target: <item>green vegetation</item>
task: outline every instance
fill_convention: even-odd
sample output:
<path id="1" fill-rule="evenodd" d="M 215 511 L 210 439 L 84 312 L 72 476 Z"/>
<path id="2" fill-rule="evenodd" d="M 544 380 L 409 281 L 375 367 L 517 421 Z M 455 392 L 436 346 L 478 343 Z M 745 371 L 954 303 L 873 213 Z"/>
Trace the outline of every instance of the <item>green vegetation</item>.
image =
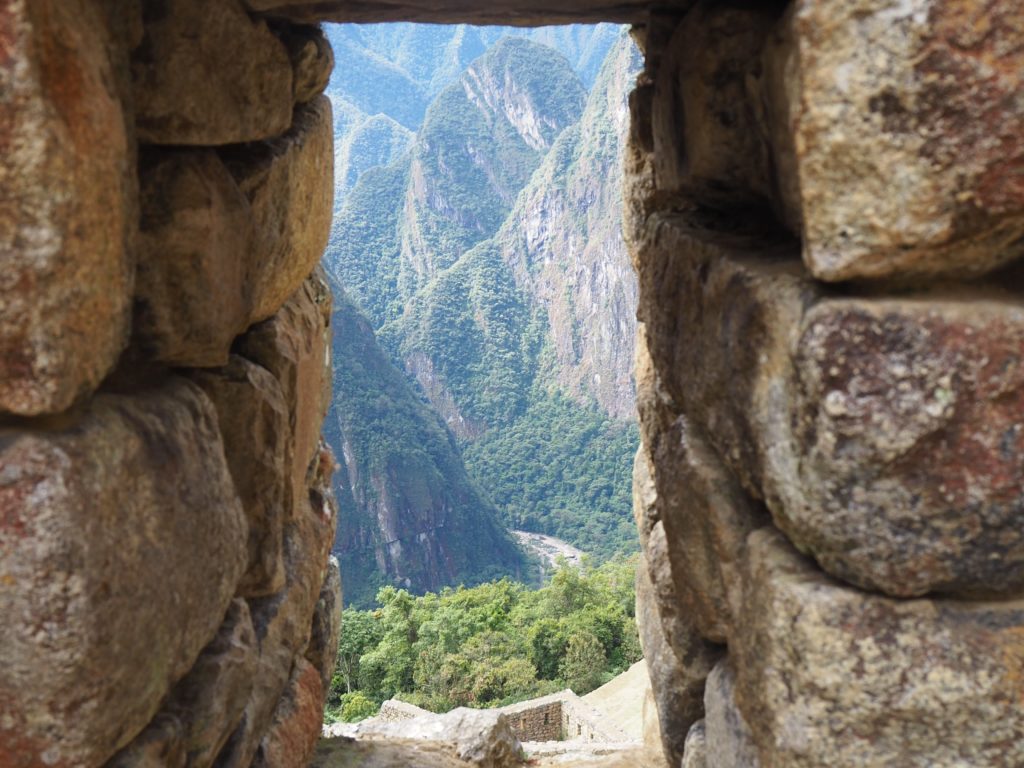
<path id="1" fill-rule="evenodd" d="M 460 706 L 495 707 L 552 693 L 567 686 L 582 695 L 622 672 L 641 657 L 634 615 L 636 557 L 615 559 L 597 567 L 586 561 L 580 569 L 561 565 L 547 586 L 533 591 L 506 579 L 470 588 L 447 589 L 418 597 L 390 586 L 377 593 L 379 608 L 369 611 L 345 609 L 337 670 L 332 682 L 326 719 L 352 722 L 373 714 L 385 699 L 397 697 L 438 713 Z"/>
<path id="2" fill-rule="evenodd" d="M 595 408 L 586 407 L 555 393 L 536 399 L 521 417 L 500 429 L 491 430 L 462 450 L 469 471 L 487 490 L 510 527 L 560 537 L 601 560 L 638 549 L 636 529 L 631 514 L 631 462 L 639 438 L 636 424 L 612 421 Z"/>
<path id="3" fill-rule="evenodd" d="M 346 600 L 349 605 L 369 605 L 378 587 L 396 577 L 426 589 L 452 583 L 477 583 L 511 573 L 525 579 L 526 567 L 521 552 L 504 529 L 493 504 L 468 475 L 454 439 L 434 410 L 416 395 L 409 380 L 390 361 L 377 344 L 368 322 L 337 288 L 332 319 L 334 368 L 333 399 L 324 427 L 325 438 L 338 449 L 347 466 L 335 474 L 336 493 L 341 509 L 336 545 L 340 557 Z M 378 565 L 385 562 L 385 577 Z"/>
<path id="4" fill-rule="evenodd" d="M 630 502 L 630 474 L 637 436 L 635 425 L 608 417 L 594 401 L 592 381 L 620 377 L 627 355 L 600 357 L 594 339 L 627 325 L 634 295 L 606 284 L 603 260 L 617 258 L 619 196 L 609 179 L 620 148 L 609 85 L 629 80 L 620 43 L 610 49 L 602 40 L 619 28 L 547 30 L 544 38 L 574 51 L 581 61 L 599 50 L 613 50 L 589 100 L 571 65 L 556 50 L 522 39 L 504 39 L 473 62 L 471 74 L 452 86 L 446 65 L 482 48 L 477 31 L 376 27 L 345 31 L 345 40 L 398 67 L 433 96 L 407 154 L 363 173 L 340 207 L 324 262 L 333 280 L 352 300 L 340 300 L 334 323 L 334 401 L 326 435 L 343 465 L 336 490 L 342 511 L 336 552 L 342 557 L 348 605 L 367 606 L 381 587 L 391 584 L 414 593 L 505 576 L 529 580 L 523 559 L 501 534 L 501 524 L 560 537 L 602 560 L 637 549 Z M 382 118 L 364 136 L 383 158 L 394 157 L 405 134 L 391 120 Z M 346 119 L 356 127 L 386 94 L 352 90 Z M 584 643 L 572 649 L 581 670 L 593 646 Z M 523 669 L 507 669 L 510 681 Z M 353 712 L 364 704 L 346 700 Z"/>

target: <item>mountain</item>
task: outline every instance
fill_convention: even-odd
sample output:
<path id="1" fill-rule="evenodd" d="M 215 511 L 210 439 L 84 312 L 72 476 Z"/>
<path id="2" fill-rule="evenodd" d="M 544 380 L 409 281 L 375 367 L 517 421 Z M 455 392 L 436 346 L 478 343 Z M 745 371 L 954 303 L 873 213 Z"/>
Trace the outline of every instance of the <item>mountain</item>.
<path id="1" fill-rule="evenodd" d="M 382 117 L 388 119 L 389 132 L 382 137 L 380 121 L 361 137 L 361 153 L 343 149 L 336 164 L 340 181 L 335 194 L 339 206 L 361 172 L 375 165 L 385 165 L 399 156 L 404 148 L 397 137 L 407 138 L 421 126 L 429 104 L 464 72 L 468 65 L 504 37 L 525 38 L 558 50 L 566 59 L 589 90 L 606 55 L 622 30 L 618 25 L 608 24 L 529 28 L 399 23 L 372 25 L 327 25 L 326 30 L 338 61 L 345 64 L 334 69 L 328 91 L 336 113 L 349 116 L 336 124 L 335 147 L 346 146 L 348 133 L 359 129 L 365 122 Z M 395 125 L 405 129 L 406 133 L 397 131 Z M 362 158 L 375 158 L 371 164 Z M 380 136 L 381 144 L 372 144 Z"/>
<path id="2" fill-rule="evenodd" d="M 382 584 L 396 583 L 419 592 L 459 583 L 474 584 L 507 575 L 525 577 L 523 556 L 499 520 L 495 506 L 468 476 L 455 440 L 435 412 L 416 394 L 410 382 L 379 347 L 370 324 L 344 295 L 339 286 L 334 286 L 335 306 L 332 317 L 334 370 L 332 406 L 324 427 L 325 438 L 336 448 L 342 467 L 334 478 L 342 511 L 334 549 L 343 565 L 346 602 L 351 605 L 369 605 Z"/>
<path id="3" fill-rule="evenodd" d="M 632 363 L 636 285 L 620 232 L 621 150 L 627 123 L 626 96 L 641 61 L 626 35 L 618 34 L 588 95 L 567 61 L 552 49 L 523 39 L 502 39 L 430 104 L 409 152 L 383 167 L 369 169 L 357 182 L 336 220 L 326 265 L 378 331 L 379 342 L 414 381 L 457 439 L 469 471 L 496 504 L 506 525 L 559 536 L 602 558 L 636 547 L 630 511 L 630 468 L 637 437 L 633 414 Z"/>

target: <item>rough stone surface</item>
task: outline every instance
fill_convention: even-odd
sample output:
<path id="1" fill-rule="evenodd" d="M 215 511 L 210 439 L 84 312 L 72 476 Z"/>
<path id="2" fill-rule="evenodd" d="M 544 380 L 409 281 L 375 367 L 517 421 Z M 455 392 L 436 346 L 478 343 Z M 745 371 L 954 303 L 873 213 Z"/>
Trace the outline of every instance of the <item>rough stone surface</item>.
<path id="1" fill-rule="evenodd" d="M 1020 45 L 1024 11 L 1019 4 L 928 0 L 897 4 L 886 0 L 799 0 L 786 20 L 800 67 L 791 69 L 783 90 L 794 100 L 787 108 L 794 139 L 806 261 L 816 277 L 826 280 L 943 274 L 971 275 L 983 272 L 1021 254 L 1019 241 L 1024 233 L 1024 107 L 1018 98 L 1024 83 L 1024 50 Z"/>
<path id="2" fill-rule="evenodd" d="M 127 54 L 108 22 L 107 11 L 131 16 L 127 3 L 106 4 L 89 0 L 5 0 L 0 7 L 0 125 L 0 243 L 4 266 L 0 274 L 0 410 L 26 415 L 63 411 L 80 395 L 95 388 L 114 365 L 127 340 L 133 267 L 132 248 L 137 217 L 133 143 L 122 109 L 119 85 L 127 73 Z"/>
<path id="3" fill-rule="evenodd" d="M 160 713 L 131 743 L 106 763 L 105 768 L 186 768 L 188 759 L 182 734 L 183 726 L 179 718 L 173 715 Z"/>
<path id="4" fill-rule="evenodd" d="M 133 340 L 145 357 L 176 365 L 207 367 L 226 364 L 232 340 L 249 325 L 251 312 L 247 278 L 254 234 L 248 202 L 214 150 L 151 150 L 142 154 L 140 166 L 142 218 L 138 268 L 136 277 Z"/>
<path id="5" fill-rule="evenodd" d="M 797 554 L 780 533 L 764 530 L 751 533 L 743 632 L 735 634 L 729 656 L 735 655 L 738 703 L 758 743 L 762 766 L 794 768 L 820 766 L 823 754 L 834 767 L 979 765 L 1008 768 L 1024 764 L 1024 718 L 1019 704 L 1021 672 L 1024 667 L 1024 601 L 978 602 L 888 599 L 859 591 L 832 581 Z"/>
<path id="6" fill-rule="evenodd" d="M 1024 465 L 1024 366 L 1019 355 L 1024 343 L 1024 306 L 1014 297 L 974 297 L 966 291 L 954 298 L 926 300 L 830 301 L 808 311 L 803 321 L 796 360 L 795 466 L 790 458 L 775 468 L 778 524 L 803 548 L 809 549 L 828 571 L 854 583 L 898 595 L 918 595 L 934 589 L 961 594 L 1014 592 L 1024 584 L 1024 496 L 1021 491 L 1021 470 Z"/>
<path id="7" fill-rule="evenodd" d="M 217 635 L 205 648 L 188 674 L 176 686 L 152 723 L 108 764 L 108 768 L 122 768 L 164 765 L 187 765 L 191 768 L 200 768 L 212 765 L 215 757 L 237 724 L 252 688 L 258 650 L 248 607 L 244 600 L 235 598 Z"/>
<path id="8" fill-rule="evenodd" d="M 789 245 L 704 227 L 692 217 L 653 218 L 648 261 L 641 265 L 642 317 L 660 385 L 674 401 L 685 402 L 689 422 L 704 434 L 750 495 L 766 499 L 777 524 L 830 572 L 862 586 L 908 597 L 938 590 L 960 594 L 1005 593 L 1021 587 L 1023 540 L 1015 523 L 1021 508 L 1018 471 L 1024 454 L 1022 372 L 1016 357 L 1024 331 L 1023 307 L 1013 293 L 992 286 L 902 299 L 834 298 L 806 278 Z"/>
<path id="9" fill-rule="evenodd" d="M 387 741 L 358 741 L 345 737 L 321 739 L 309 768 L 408 768 L 413 765 L 419 768 L 469 768 L 471 764 L 458 758 L 448 744 L 428 743 L 403 739 L 394 739 Z"/>
<path id="10" fill-rule="evenodd" d="M 144 39 L 131 57 L 137 127 L 140 141 L 168 145 L 223 145 L 266 139 L 286 132 L 292 121 L 293 93 L 292 69 L 286 48 L 263 21 L 250 19 L 240 0 L 222 0 L 213 4 L 197 0 L 164 0 L 159 3 L 144 3 Z"/>
<path id="11" fill-rule="evenodd" d="M 252 321 L 263 320 L 273 315 L 298 288 L 318 263 L 327 244 L 333 209 L 333 128 L 330 102 L 326 96 L 321 96 L 295 110 L 290 130 L 286 134 L 267 141 L 222 150 L 221 154 L 250 204 L 254 230 L 249 280 Z"/>
<path id="12" fill-rule="evenodd" d="M 703 702 L 704 680 L 722 653 L 721 649 L 704 641 L 682 615 L 664 616 L 659 612 L 659 606 L 668 604 L 656 597 L 656 591 L 665 592 L 672 590 L 671 577 L 649 575 L 645 557 L 641 556 L 637 574 L 636 613 L 642 647 L 647 664 L 660 722 L 665 757 L 669 765 L 679 765 L 684 752 L 686 733 L 691 724 L 703 717 Z"/>
<path id="13" fill-rule="evenodd" d="M 230 470 L 248 520 L 248 568 L 238 587 L 238 594 L 248 597 L 272 594 L 284 587 L 284 567 L 282 557 L 283 525 L 293 517 L 294 496 L 289 492 L 294 450 L 290 428 L 289 410 L 279 383 L 267 370 L 234 354 L 225 368 L 196 371 L 192 376 L 214 404 Z"/>
<path id="14" fill-rule="evenodd" d="M 252 768 L 306 768 L 313 756 L 323 723 L 323 704 L 325 696 L 319 671 L 306 661 L 301 659 L 297 661 L 287 688 L 276 709 L 271 726 L 263 739 Z"/>
<path id="15" fill-rule="evenodd" d="M 334 65 L 333 50 L 322 30 L 314 26 L 285 27 L 280 33 L 281 40 L 285 45 L 293 67 L 294 101 L 299 104 L 305 104 L 325 91 Z"/>
<path id="16" fill-rule="evenodd" d="M 0 432 L 0 589 L 0 647 L 4 648 L 4 663 L 0 668 L 0 754 L 12 755 L 11 768 L 44 765 L 64 767 L 99 764 L 129 742 L 152 719 L 170 688 L 189 671 L 199 654 L 217 630 L 245 565 L 246 522 L 226 465 L 212 405 L 197 387 L 179 378 L 158 389 L 131 397 L 101 395 L 72 422 L 33 432 Z"/>
<path id="17" fill-rule="evenodd" d="M 409 739 L 448 743 L 459 758 L 480 768 L 505 768 L 520 764 L 521 747 L 513 732 L 506 716 L 499 712 L 460 707 L 441 715 L 427 715 L 395 723 L 364 721 L 355 727 L 353 735 L 356 739 Z"/>
<path id="18" fill-rule="evenodd" d="M 722 659 L 707 677 L 704 697 L 705 711 L 705 742 L 706 764 L 715 768 L 759 768 L 760 764 L 756 745 L 749 727 L 735 702 L 735 676 L 727 659 Z M 687 744 L 689 749 L 690 739 L 688 735 Z"/>
<path id="19" fill-rule="evenodd" d="M 556 6 L 532 0 L 507 0 L 484 4 L 471 0 L 406 0 L 398 3 L 393 0 L 366 0 L 357 4 L 344 0 L 245 0 L 252 11 L 305 23 L 325 21 L 370 23 L 374 22 L 405 21 L 454 24 L 463 23 L 532 26 L 555 24 L 613 22 L 645 22 L 650 0 L 565 0 Z M 681 12 L 693 4 L 693 0 L 665 0 L 660 7 Z"/>
<path id="20" fill-rule="evenodd" d="M 744 555 L 746 535 L 753 529 L 771 523 L 765 509 L 752 501 L 699 433 L 662 390 L 649 358 L 645 329 L 641 328 L 637 346 L 639 376 L 637 404 L 641 423 L 642 447 L 634 463 L 635 499 L 653 504 L 652 510 L 640 518 L 658 521 L 646 535 L 648 549 L 652 555 L 664 547 L 664 556 L 672 565 L 663 572 L 673 579 L 673 590 L 681 609 L 697 627 L 704 638 L 717 643 L 726 642 L 741 601 L 740 565 Z"/>
<path id="21" fill-rule="evenodd" d="M 289 421 L 294 439 L 291 487 L 296 506 L 301 504 L 306 494 L 308 472 L 317 448 L 321 425 L 329 403 L 331 383 L 328 332 L 331 296 L 322 274 L 318 272 L 306 280 L 274 317 L 255 326 L 237 342 L 236 349 L 239 354 L 268 370 L 280 384 L 289 413 Z"/>
<path id="22" fill-rule="evenodd" d="M 763 9 L 734 7 L 709 0 L 702 0 L 689 12 L 669 42 L 665 56 L 659 64 L 652 105 L 655 175 L 659 192 L 685 192 L 706 204 L 722 200 L 731 202 L 770 197 L 771 173 L 769 150 L 758 129 L 754 102 L 747 97 L 748 83 L 761 68 L 760 53 L 774 19 Z"/>
<path id="23" fill-rule="evenodd" d="M 686 736 L 684 753 L 681 764 L 681 768 L 709 768 L 706 729 L 705 721 L 701 719 L 693 724 Z"/>
<path id="24" fill-rule="evenodd" d="M 335 557 L 330 556 L 327 571 L 318 599 L 314 615 L 309 644 L 305 652 L 305 658 L 320 674 L 323 693 L 326 697 L 334 673 L 342 624 L 342 586 L 339 562 Z"/>
<path id="25" fill-rule="evenodd" d="M 331 504 L 314 506 L 304 498 L 297 508 L 294 520 L 285 527 L 284 548 L 286 575 L 285 589 L 272 596 L 249 600 L 254 625 L 260 648 L 258 667 L 254 677 L 254 687 L 246 706 L 242 721 L 218 758 L 218 768 L 247 768 L 255 757 L 263 737 L 270 725 L 277 705 L 286 689 L 294 662 L 302 656 L 309 643 L 311 628 L 311 621 L 327 571 L 328 557 L 336 523 L 336 511 Z"/>

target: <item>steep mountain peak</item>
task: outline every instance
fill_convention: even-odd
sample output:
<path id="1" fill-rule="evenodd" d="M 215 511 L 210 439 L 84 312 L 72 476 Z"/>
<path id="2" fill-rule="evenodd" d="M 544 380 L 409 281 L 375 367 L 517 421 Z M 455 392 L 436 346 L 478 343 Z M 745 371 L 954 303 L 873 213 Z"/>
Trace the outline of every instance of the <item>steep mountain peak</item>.
<path id="1" fill-rule="evenodd" d="M 404 293 L 412 294 L 443 269 L 455 262 L 470 246 L 494 234 L 510 210 L 512 203 L 559 133 L 580 118 L 587 94 L 568 61 L 553 49 L 523 39 L 506 37 L 473 62 L 459 80 L 441 92 L 429 107 L 413 149 L 411 181 L 405 196 L 400 283 Z"/>
<path id="2" fill-rule="evenodd" d="M 484 111 L 503 116 L 516 130 L 520 138 L 531 148 L 538 151 L 547 150 L 560 132 L 577 119 L 586 97 L 582 82 L 576 77 L 568 60 L 552 48 L 518 37 L 505 37 L 500 40 L 484 55 L 470 65 L 460 83 L 470 101 Z M 566 90 L 550 87 L 553 82 L 571 86 Z"/>

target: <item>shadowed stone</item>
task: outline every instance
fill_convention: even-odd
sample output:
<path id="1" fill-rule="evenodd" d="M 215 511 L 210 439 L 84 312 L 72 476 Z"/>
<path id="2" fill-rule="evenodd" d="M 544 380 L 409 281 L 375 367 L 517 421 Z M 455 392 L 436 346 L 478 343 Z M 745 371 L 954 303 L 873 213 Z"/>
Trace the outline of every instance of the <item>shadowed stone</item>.
<path id="1" fill-rule="evenodd" d="M 337 511 L 331 498 L 319 490 L 299 505 L 294 520 L 285 527 L 284 554 L 286 581 L 284 590 L 272 596 L 249 600 L 260 651 L 257 670 L 253 677 L 254 685 L 241 722 L 218 758 L 218 768 L 249 768 L 272 721 L 276 707 L 286 689 L 294 665 L 308 647 L 311 633 L 311 621 L 327 571 L 328 557 L 335 530 Z M 310 503 L 315 497 L 317 505 Z"/>
<path id="2" fill-rule="evenodd" d="M 328 21 L 365 23 L 395 21 L 407 22 L 496 24 L 524 26 L 536 26 L 548 24 L 593 23 L 610 21 L 643 23 L 646 19 L 650 0 L 567 0 L 556 7 L 533 0 L 504 0 L 484 4 L 474 0 L 399 0 L 366 0 L 356 3 L 345 0 L 245 0 L 252 11 L 305 23 Z M 693 0 L 665 0 L 660 7 L 682 11 L 692 4 Z"/>
<path id="3" fill-rule="evenodd" d="M 764 10 L 725 6 L 712 0 L 699 1 L 677 28 L 657 68 L 652 110 L 655 174 L 659 192 L 685 192 L 707 204 L 717 200 L 732 202 L 771 197 L 771 171 L 768 146 L 758 130 L 755 105 L 748 95 L 749 83 L 760 69 L 760 53 L 774 18 Z"/>
<path id="4" fill-rule="evenodd" d="M 274 713 L 273 720 L 261 743 L 259 750 L 252 764 L 254 768 L 306 768 L 314 754 L 323 724 L 323 704 L 325 696 L 319 671 L 304 659 L 298 659 L 288 685 Z"/>
<path id="5" fill-rule="evenodd" d="M 981 765 L 1007 768 L 1024 764 L 1024 718 L 1020 706 L 1020 683 L 1024 662 L 1024 601 L 974 602 L 947 600 L 895 600 L 866 593 L 831 580 L 800 555 L 776 532 L 764 529 L 751 534 L 742 631 L 733 636 L 729 654 L 735 659 L 738 704 L 757 741 L 763 766 L 819 767 L 825 754 L 832 768 L 891 766 Z"/>
<path id="6" fill-rule="evenodd" d="M 309 644 L 305 652 L 305 657 L 320 673 L 323 692 L 326 697 L 334 673 L 342 624 L 342 586 L 339 562 L 332 555 L 329 559 L 327 574 L 323 582 L 313 618 Z"/>
<path id="7" fill-rule="evenodd" d="M 258 650 L 248 607 L 243 599 L 236 598 L 231 604 L 218 634 L 203 651 L 187 675 L 175 687 L 154 721 L 108 764 L 107 768 L 139 768 L 169 765 L 208 768 L 237 724 L 252 688 Z"/>
<path id="8" fill-rule="evenodd" d="M 213 408 L 199 388 L 178 378 L 158 389 L 130 397 L 101 395 L 72 422 L 33 432 L 0 432 L 0 608 L 0 641 L 5 661 L 0 667 L 0 754 L 17 756 L 12 768 L 45 764 L 62 768 L 100 764 L 128 742 L 153 718 L 170 688 L 187 673 L 220 624 L 245 566 L 246 521 L 227 468 Z"/>
<path id="9" fill-rule="evenodd" d="M 686 736 L 684 753 L 681 764 L 681 768 L 709 768 L 707 751 L 706 722 L 702 719 L 694 723 L 690 728 Z"/>
<path id="10" fill-rule="evenodd" d="M 718 663 L 707 678 L 704 697 L 705 713 L 705 759 L 708 767 L 721 768 L 759 768 L 759 757 L 752 733 L 735 701 L 735 676 L 726 657 Z M 686 742 L 689 750 L 689 735 Z"/>
<path id="11" fill-rule="evenodd" d="M 4 268 L 0 271 L 0 410 L 28 416 L 63 411 L 79 396 L 95 388 L 114 365 L 128 338 L 133 262 L 132 248 L 137 218 L 133 142 L 122 110 L 121 85 L 127 76 L 126 42 L 112 33 L 133 15 L 127 3 L 102 3 L 89 0 L 5 0 L 0 27 L 0 242 Z M 113 16 L 124 16 L 115 24 L 108 23 Z"/>
<path id="12" fill-rule="evenodd" d="M 703 695 L 705 678 L 722 654 L 722 649 L 704 641 L 681 613 L 665 615 L 670 603 L 663 598 L 672 591 L 671 579 L 661 574 L 658 583 L 652 583 L 651 571 L 645 557 L 641 556 L 637 571 L 636 592 L 636 613 L 641 642 L 647 664 L 659 718 L 664 755 L 670 765 L 678 765 L 684 753 L 686 733 L 691 724 L 703 716 Z"/>
<path id="13" fill-rule="evenodd" d="M 287 132 L 292 120 L 293 94 L 292 70 L 287 50 L 263 21 L 250 20 L 240 0 L 220 0 L 212 4 L 199 0 L 164 0 L 144 5 L 144 37 L 141 45 L 132 53 L 132 67 L 137 125 L 140 141 L 157 144 L 217 146 L 265 139 Z"/>
<path id="14" fill-rule="evenodd" d="M 194 371 L 192 377 L 215 405 L 229 467 L 249 522 L 248 551 L 248 568 L 238 587 L 238 594 L 249 598 L 271 594 L 283 588 L 282 535 L 284 523 L 292 518 L 293 499 L 290 489 L 293 447 L 288 408 L 280 385 L 267 370 L 234 354 L 225 368 Z"/>
<path id="15" fill-rule="evenodd" d="M 281 30 L 280 37 L 286 48 L 292 64 L 294 85 L 294 99 L 297 104 L 305 104 L 324 92 L 329 81 L 334 64 L 333 50 L 322 30 L 314 26 L 290 26 Z"/>
<path id="16" fill-rule="evenodd" d="M 254 236 L 248 276 L 252 321 L 264 320 L 277 312 L 317 265 L 327 244 L 333 208 L 333 130 L 330 101 L 323 95 L 295 110 L 291 129 L 284 135 L 270 140 L 222 150 L 221 155 L 250 205 Z"/>
<path id="17" fill-rule="evenodd" d="M 140 165 L 142 212 L 139 262 L 136 281 L 133 340 L 147 357 L 177 365 L 204 367 L 226 365 L 231 342 L 250 324 L 250 292 L 247 280 L 253 240 L 253 226 L 248 202 L 214 150 L 152 151 L 144 153 Z"/>
<path id="18" fill-rule="evenodd" d="M 256 363 L 270 372 L 280 385 L 288 411 L 294 442 L 290 485 L 296 509 L 306 496 L 307 474 L 317 448 L 321 427 L 330 399 L 330 350 L 328 336 L 331 296 L 322 274 L 318 271 L 304 282 L 275 316 L 255 326 L 237 341 L 236 351 L 242 356 Z"/>

